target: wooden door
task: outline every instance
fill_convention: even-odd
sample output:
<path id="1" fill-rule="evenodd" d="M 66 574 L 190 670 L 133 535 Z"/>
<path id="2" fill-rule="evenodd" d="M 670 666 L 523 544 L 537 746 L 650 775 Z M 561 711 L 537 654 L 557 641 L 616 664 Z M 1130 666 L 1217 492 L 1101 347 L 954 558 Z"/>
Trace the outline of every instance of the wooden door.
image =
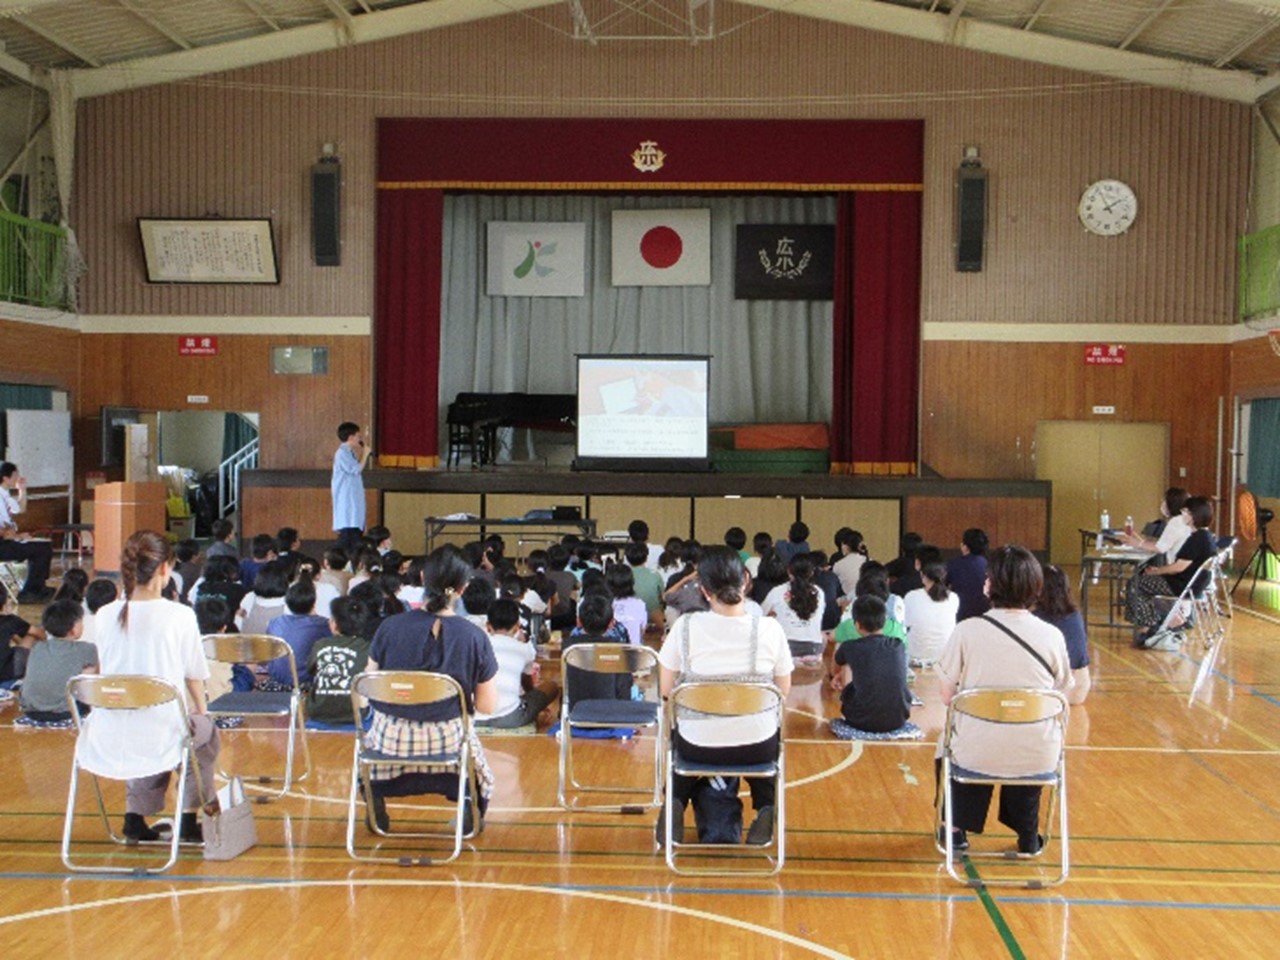
<path id="1" fill-rule="evenodd" d="M 1108 510 L 1113 528 L 1121 526 L 1126 515 L 1133 515 L 1138 526 L 1154 516 L 1168 478 L 1168 425 L 1164 423 L 1103 423 L 1088 421 L 1041 421 L 1036 428 L 1036 478 L 1053 482 L 1050 558 L 1056 564 L 1078 564 L 1081 544 L 1079 529 L 1097 529 L 1102 510 Z"/>

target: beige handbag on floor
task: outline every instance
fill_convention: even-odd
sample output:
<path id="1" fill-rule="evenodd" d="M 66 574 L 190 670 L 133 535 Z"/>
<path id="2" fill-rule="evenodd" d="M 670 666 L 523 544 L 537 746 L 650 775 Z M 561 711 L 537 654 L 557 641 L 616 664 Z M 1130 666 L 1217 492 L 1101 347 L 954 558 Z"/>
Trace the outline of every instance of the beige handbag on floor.
<path id="1" fill-rule="evenodd" d="M 235 778 L 219 791 L 215 803 L 208 804 L 201 812 L 201 821 L 204 841 L 203 856 L 205 860 L 216 861 L 231 860 L 257 844 L 256 827 L 252 812 L 252 804 L 247 800 L 241 779 Z M 210 807 L 214 808 L 213 813 L 208 812 Z"/>

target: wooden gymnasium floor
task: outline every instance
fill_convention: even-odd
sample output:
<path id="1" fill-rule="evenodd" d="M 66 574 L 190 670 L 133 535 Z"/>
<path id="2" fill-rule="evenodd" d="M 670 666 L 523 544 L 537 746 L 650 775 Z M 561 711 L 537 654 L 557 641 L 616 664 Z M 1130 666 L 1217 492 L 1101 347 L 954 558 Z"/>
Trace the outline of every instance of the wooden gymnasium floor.
<path id="1" fill-rule="evenodd" d="M 499 787 L 485 833 L 451 866 L 412 868 L 355 864 L 343 851 L 350 734 L 312 733 L 315 775 L 281 802 L 255 807 L 261 844 L 234 862 L 207 863 L 191 852 L 166 876 L 99 878 L 65 872 L 57 855 L 72 740 L 67 732 L 14 729 L 15 705 L 0 711 L 0 938 L 6 956 L 19 957 L 303 956 L 600 957 L 1229 957 L 1274 955 L 1280 926 L 1280 588 L 1263 586 L 1255 613 L 1237 610 L 1216 664 L 1201 675 L 1199 655 L 1134 651 L 1118 631 L 1092 630 L 1093 694 L 1071 717 L 1069 763 L 1072 873 L 1067 885 L 1047 891 L 960 887 L 945 876 L 931 842 L 933 742 L 943 715 L 934 678 L 921 676 L 916 720 L 928 733 L 924 743 L 851 744 L 831 740 L 821 721 L 837 712 L 832 694 L 816 683 L 795 685 L 787 718 L 788 858 L 783 874 L 766 880 L 676 879 L 653 848 L 652 817 L 564 813 L 555 806 L 555 742 L 543 735 L 486 739 Z M 650 743 L 586 743 L 597 771 L 639 770 Z M 75 834 L 91 855 L 127 862 L 138 853 L 111 849 L 85 806 Z M 277 755 L 269 736 L 226 735 L 227 757 Z M 1000 829 L 986 839 L 1007 848 L 1013 838 Z M 392 806 L 392 817 L 414 816 L 408 808 Z"/>

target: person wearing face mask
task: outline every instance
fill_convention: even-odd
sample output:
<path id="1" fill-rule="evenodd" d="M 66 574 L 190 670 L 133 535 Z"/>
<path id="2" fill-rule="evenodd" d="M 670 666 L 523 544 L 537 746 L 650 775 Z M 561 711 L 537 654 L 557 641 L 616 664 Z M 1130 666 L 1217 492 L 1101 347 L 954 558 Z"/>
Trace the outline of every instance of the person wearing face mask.
<path id="1" fill-rule="evenodd" d="M 1141 533 L 1123 534 L 1120 539 L 1129 546 L 1155 551 L 1158 555 L 1154 561 L 1171 563 L 1194 529 L 1185 506 L 1189 496 L 1185 488 L 1171 487 L 1166 491 L 1160 506 L 1161 519 L 1148 524 Z"/>

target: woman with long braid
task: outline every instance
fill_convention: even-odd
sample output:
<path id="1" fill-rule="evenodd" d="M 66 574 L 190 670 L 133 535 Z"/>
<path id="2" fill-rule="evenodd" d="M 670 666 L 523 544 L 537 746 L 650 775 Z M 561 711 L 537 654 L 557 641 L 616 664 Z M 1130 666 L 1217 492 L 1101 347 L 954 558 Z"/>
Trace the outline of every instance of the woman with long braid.
<path id="1" fill-rule="evenodd" d="M 815 566 L 806 552 L 794 557 L 789 564 L 787 582 L 778 585 L 771 590 L 761 605 L 766 616 L 777 618 L 786 635 L 792 656 L 796 659 L 797 666 L 812 666 L 820 663 L 825 643 L 821 626 L 825 607 L 825 597 L 815 582 Z"/>
<path id="2" fill-rule="evenodd" d="M 210 671 L 202 649 L 196 615 L 191 608 L 161 596 L 174 567 L 173 549 L 162 534 L 143 530 L 130 536 L 120 556 L 124 598 L 102 607 L 96 616 L 95 640 L 99 649 L 101 673 L 143 675 L 161 678 L 174 684 L 184 696 L 201 787 L 197 789 L 194 769 L 189 770 L 185 806 L 179 826 L 181 841 L 202 842 L 201 828 L 196 813 L 203 797 L 213 800 L 215 764 L 220 744 L 217 731 L 207 713 L 205 683 Z M 167 727 L 173 712 L 150 707 L 156 714 L 154 725 L 141 726 L 136 715 L 127 718 L 114 711 L 96 711 L 88 717 L 96 732 L 89 742 L 97 750 L 101 767 L 108 768 L 136 758 L 157 756 L 176 733 Z M 130 842 L 162 840 L 160 832 L 148 825 L 145 818 L 163 810 L 170 776 L 168 772 L 128 782 L 123 835 Z"/>

